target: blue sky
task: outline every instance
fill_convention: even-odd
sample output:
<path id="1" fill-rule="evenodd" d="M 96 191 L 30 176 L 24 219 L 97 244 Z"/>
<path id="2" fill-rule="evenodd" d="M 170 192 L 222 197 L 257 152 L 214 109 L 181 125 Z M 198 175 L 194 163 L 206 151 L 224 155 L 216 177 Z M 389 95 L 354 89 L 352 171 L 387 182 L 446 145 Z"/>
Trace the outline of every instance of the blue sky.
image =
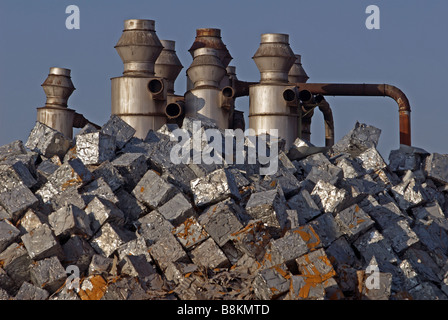
<path id="1" fill-rule="evenodd" d="M 197 28 L 221 28 L 223 39 L 233 58 L 230 64 L 236 66 L 239 80 L 259 81 L 259 72 L 251 58 L 258 48 L 261 33 L 286 33 L 290 35 L 290 46 L 295 53 L 302 55 L 303 66 L 310 77 L 309 82 L 372 83 L 389 83 L 403 90 L 410 100 L 413 144 L 430 152 L 448 153 L 448 104 L 441 94 L 447 90 L 448 24 L 448 0 L 279 0 L 275 1 L 249 0 L 158 0 L 101 1 L 95 0 L 38 0 L 32 1 L 0 0 L 0 146 L 18 139 L 25 142 L 36 120 L 36 108 L 44 106 L 45 98 L 41 85 L 47 76 L 50 67 L 62 67 L 72 69 L 72 80 L 76 88 L 69 101 L 69 106 L 95 123 L 104 124 L 110 116 L 110 78 L 122 75 L 123 65 L 114 47 L 122 32 L 124 20 L 133 18 L 156 20 L 156 32 L 160 39 L 175 40 L 177 53 L 184 67 L 176 82 L 176 93 L 183 95 L 186 85 L 185 72 L 192 60 L 188 50 L 193 42 Z M 376 126 L 382 130 L 378 149 L 387 160 L 390 151 L 399 147 L 397 106 L 393 99 L 380 97 L 328 97 L 334 114 L 336 141 L 346 134 L 357 121 Z M 69 30 L 65 28 L 66 6 L 74 4 L 80 8 L 80 30 Z M 380 30 L 369 30 L 365 27 L 366 7 L 373 4 L 380 8 Z M 317 111 L 313 117 L 312 142 L 318 145 L 324 145 L 323 117 Z M 236 104 L 238 109 L 248 112 L 248 98 L 239 98 Z"/>

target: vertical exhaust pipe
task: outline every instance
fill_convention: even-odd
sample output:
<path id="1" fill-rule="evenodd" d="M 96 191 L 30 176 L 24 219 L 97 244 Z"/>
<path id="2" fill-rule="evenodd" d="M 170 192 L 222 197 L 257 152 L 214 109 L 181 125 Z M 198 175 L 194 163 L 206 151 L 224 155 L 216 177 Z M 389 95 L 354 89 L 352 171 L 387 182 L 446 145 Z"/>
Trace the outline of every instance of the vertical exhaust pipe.
<path id="1" fill-rule="evenodd" d="M 249 85 L 249 97 L 250 101 L 249 112 L 249 127 L 255 130 L 256 134 L 267 133 L 271 129 L 277 129 L 279 137 L 285 139 L 286 143 L 284 147 L 289 148 L 297 137 L 299 124 L 298 123 L 300 116 L 297 101 L 296 93 L 290 89 L 291 85 L 288 82 L 288 74 L 296 58 L 289 45 L 289 36 L 285 34 L 267 33 L 269 34 L 262 34 L 260 45 L 252 58 L 260 71 L 260 82 L 255 84 Z"/>
<path id="2" fill-rule="evenodd" d="M 112 85 L 112 114 L 117 115 L 130 125 L 136 130 L 135 136 L 144 139 L 150 129 L 156 130 L 166 123 L 166 116 L 164 110 L 166 103 L 168 89 L 171 89 L 169 81 L 155 75 L 155 63 L 164 48 L 155 31 L 155 22 L 152 20 L 131 19 L 124 22 L 124 30 L 115 48 L 122 60 L 124 65 L 123 76 L 111 79 Z M 166 76 L 168 75 L 162 71 L 158 67 L 157 72 L 161 72 Z"/>
<path id="3" fill-rule="evenodd" d="M 42 87 L 46 95 L 46 101 L 45 106 L 37 109 L 37 121 L 38 121 L 60 132 L 70 139 L 73 138 L 73 126 L 75 114 L 74 110 L 68 108 L 68 99 L 75 89 L 70 76 L 72 70 L 63 68 L 51 67 L 48 76 L 42 85 Z"/>

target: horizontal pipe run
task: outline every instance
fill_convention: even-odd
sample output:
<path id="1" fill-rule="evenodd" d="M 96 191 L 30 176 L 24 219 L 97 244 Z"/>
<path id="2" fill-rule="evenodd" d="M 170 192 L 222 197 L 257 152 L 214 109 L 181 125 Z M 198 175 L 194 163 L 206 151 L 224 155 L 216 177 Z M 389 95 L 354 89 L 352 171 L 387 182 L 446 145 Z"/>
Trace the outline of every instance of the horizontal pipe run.
<path id="1" fill-rule="evenodd" d="M 398 88 L 394 86 L 386 84 L 348 84 L 314 83 L 297 83 L 295 84 L 299 89 L 300 91 L 305 90 L 310 91 L 313 95 L 322 94 L 320 95 L 341 96 L 387 96 L 393 99 L 398 103 L 399 110 L 400 144 L 411 145 L 411 132 L 410 113 L 411 111 L 409 102 L 405 94 Z"/>

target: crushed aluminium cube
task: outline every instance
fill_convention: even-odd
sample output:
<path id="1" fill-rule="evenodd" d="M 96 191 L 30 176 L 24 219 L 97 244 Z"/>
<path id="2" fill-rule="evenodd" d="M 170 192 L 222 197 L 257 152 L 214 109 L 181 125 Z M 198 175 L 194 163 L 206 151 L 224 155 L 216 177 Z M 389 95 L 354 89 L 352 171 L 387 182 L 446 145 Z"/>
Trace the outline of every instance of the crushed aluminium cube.
<path id="1" fill-rule="evenodd" d="M 149 247 L 149 251 L 151 255 L 163 272 L 167 268 L 171 262 L 189 262 L 190 260 L 187 254 L 179 243 L 174 236 L 170 233 L 163 236 L 156 242 Z"/>
<path id="2" fill-rule="evenodd" d="M 177 239 L 182 245 L 187 250 L 207 239 L 209 236 L 207 233 L 194 217 L 190 217 L 176 227 L 173 231 L 173 233 Z"/>
<path id="3" fill-rule="evenodd" d="M 336 222 L 332 214 L 330 213 L 325 213 L 310 222 L 309 223 L 317 234 L 321 241 L 323 246 L 328 247 L 331 243 L 337 239 L 342 236 L 342 231 L 341 233 L 340 227 Z"/>
<path id="4" fill-rule="evenodd" d="M 7 220 L 0 220 L 0 252 L 1 252 L 7 248 L 10 244 L 16 240 L 20 233 L 20 232 L 12 223 Z"/>
<path id="5" fill-rule="evenodd" d="M 85 212 L 88 216 L 90 220 L 90 227 L 93 233 L 97 232 L 106 222 L 110 222 L 119 225 L 123 225 L 125 220 L 124 213 L 116 206 L 112 203 L 108 201 L 98 197 L 94 197 L 92 201 L 89 203 L 85 209 Z"/>
<path id="6" fill-rule="evenodd" d="M 23 182 L 11 166 L 5 165 L 0 165 L 0 181 L 2 181 L 2 185 L 0 187 L 0 205 L 4 208 L 8 215 L 8 218 L 14 221 L 20 218 L 21 214 L 30 208 L 34 207 L 38 204 L 38 200 L 28 187 Z"/>
<path id="7" fill-rule="evenodd" d="M 91 259 L 91 261 L 88 268 L 88 275 L 108 275 L 112 267 L 113 263 L 114 260 L 112 259 L 99 254 L 94 254 Z"/>
<path id="8" fill-rule="evenodd" d="M 93 175 L 95 179 L 103 178 L 106 183 L 108 184 L 112 191 L 116 192 L 115 191 L 125 184 L 125 180 L 124 179 L 121 175 L 116 167 L 114 167 L 110 161 L 105 161 L 100 165 L 93 171 Z"/>
<path id="9" fill-rule="evenodd" d="M 425 165 L 424 169 L 427 176 L 429 178 L 442 184 L 448 184 L 448 155 L 444 154 L 432 153 L 426 158 Z"/>
<path id="10" fill-rule="evenodd" d="M 338 188 L 320 179 L 316 184 L 310 195 L 321 211 L 332 213 L 343 208 L 347 205 L 348 199 L 348 194 L 346 190 Z"/>
<path id="11" fill-rule="evenodd" d="M 161 215 L 158 211 L 154 210 L 139 219 L 138 220 L 138 233 L 145 239 L 147 246 L 150 246 L 165 236 L 172 235 L 173 225 Z"/>
<path id="12" fill-rule="evenodd" d="M 140 202 L 148 206 L 149 208 L 154 209 L 164 204 L 169 200 L 174 197 L 177 192 L 177 190 L 175 186 L 169 183 L 159 176 L 159 174 L 154 171 L 150 169 L 148 170 L 135 187 L 132 193 Z"/>
<path id="13" fill-rule="evenodd" d="M 287 205 L 292 209 L 297 210 L 298 218 L 299 225 L 302 225 L 321 214 L 321 211 L 314 201 L 311 196 L 307 190 L 303 189 L 299 193 L 288 200 Z"/>
<path id="14" fill-rule="evenodd" d="M 123 148 L 126 143 L 133 137 L 136 131 L 135 129 L 123 120 L 117 115 L 111 115 L 110 119 L 102 127 L 100 132 L 107 135 L 115 137 L 116 147 L 119 149 Z"/>
<path id="15" fill-rule="evenodd" d="M 2 261 L 2 267 L 7 274 L 14 282 L 17 286 L 21 286 L 24 281 L 30 281 L 30 270 L 32 263 L 27 251 L 23 246 L 17 243 L 13 243 L 0 254 L 0 261 Z"/>
<path id="16" fill-rule="evenodd" d="M 178 193 L 164 204 L 158 208 L 158 212 L 162 214 L 166 219 L 176 226 L 184 222 L 185 220 L 195 216 L 196 214 L 195 210 L 191 204 L 187 199 L 182 193 Z"/>
<path id="17" fill-rule="evenodd" d="M 137 236 L 136 239 L 130 241 L 118 247 L 117 252 L 119 260 L 123 259 L 126 255 L 134 255 L 132 256 L 142 255 L 146 258 L 148 262 L 149 262 L 153 261 L 148 251 L 148 247 L 147 246 L 144 238 L 140 236 Z"/>
<path id="18" fill-rule="evenodd" d="M 65 257 L 63 263 L 70 265 L 74 265 L 78 267 L 81 273 L 86 271 L 90 263 L 92 257 L 96 252 L 87 241 L 83 238 L 77 235 L 72 235 L 62 246 L 64 253 Z"/>
<path id="19" fill-rule="evenodd" d="M 72 140 L 66 137 L 58 131 L 53 129 L 42 123 L 36 121 L 36 124 L 32 130 L 25 145 L 28 148 L 32 151 L 35 151 L 41 154 L 47 158 L 50 158 L 55 155 L 60 156 L 58 157 L 63 158 L 65 154 L 71 146 Z"/>
<path id="20" fill-rule="evenodd" d="M 194 201 L 197 206 L 201 207 L 213 204 L 221 201 L 229 197 L 240 199 L 239 191 L 234 177 L 230 170 L 226 169 L 218 169 L 201 178 L 198 178 L 190 182 L 191 187 L 194 197 Z"/>
<path id="21" fill-rule="evenodd" d="M 359 235 L 363 233 L 371 227 L 375 223 L 356 203 L 340 212 L 334 218 L 341 228 L 341 231 L 351 240 L 356 239 Z"/>
<path id="22" fill-rule="evenodd" d="M 28 233 L 24 234 L 21 238 L 28 253 L 32 260 L 39 260 L 53 256 L 57 256 L 59 258 L 63 258 L 64 254 L 61 246 L 54 236 L 52 231 L 47 224 L 43 224 L 43 225 L 36 228 Z"/>
<path id="23" fill-rule="evenodd" d="M 140 180 L 148 169 L 148 164 L 147 164 L 145 155 L 142 153 L 124 153 L 116 158 L 111 162 L 125 180 L 125 187 L 128 192 L 131 192 L 134 187 Z"/>
<path id="24" fill-rule="evenodd" d="M 253 193 L 249 199 L 246 205 L 246 211 L 248 215 L 265 223 L 267 226 L 279 229 L 283 229 L 287 223 L 286 205 L 285 204 L 286 202 L 282 192 L 279 192 L 279 188 L 275 188 L 277 189 Z"/>
<path id="25" fill-rule="evenodd" d="M 120 273 L 123 275 L 128 275 L 132 277 L 146 278 L 156 272 L 155 268 L 149 263 L 145 255 L 142 254 L 138 255 L 128 255 L 124 256 L 119 265 L 120 269 Z"/>
<path id="26" fill-rule="evenodd" d="M 372 126 L 364 124 L 357 122 L 352 130 L 348 133 L 340 140 L 336 144 L 332 146 L 332 151 L 333 155 L 344 153 L 348 153 L 354 157 L 358 155 L 368 149 L 377 147 L 377 146 L 381 132 L 381 130 Z"/>
<path id="27" fill-rule="evenodd" d="M 240 230 L 243 226 L 238 218 L 240 207 L 235 203 L 233 199 L 226 199 L 207 208 L 199 217 L 198 221 L 219 246 L 222 246 L 231 239 L 231 235 Z"/>
<path id="28" fill-rule="evenodd" d="M 102 254 L 108 257 L 117 249 L 123 244 L 132 240 L 136 238 L 135 234 L 128 230 L 108 222 L 106 222 L 98 231 L 95 235 L 90 241 L 90 244 L 97 253 Z"/>
<path id="29" fill-rule="evenodd" d="M 289 291 L 290 289 L 291 278 L 291 274 L 288 270 L 285 265 L 280 264 L 266 269 L 261 270 L 257 275 L 253 283 L 254 293 L 257 298 L 263 300 L 269 300 L 274 299 Z"/>
<path id="30" fill-rule="evenodd" d="M 33 265 L 30 271 L 32 281 L 34 285 L 46 290 L 51 294 L 57 290 L 64 284 L 67 277 L 65 270 L 60 262 L 54 255 L 53 257 L 52 257 L 37 261 L 37 264 Z"/>
<path id="31" fill-rule="evenodd" d="M 85 211 L 73 205 L 67 205 L 49 215 L 48 218 L 49 223 L 52 228 L 54 233 L 56 237 L 62 237 L 66 238 L 73 234 L 89 237 L 93 235 L 92 231 L 90 227 L 90 221 Z"/>
<path id="32" fill-rule="evenodd" d="M 189 254 L 193 262 L 197 265 L 205 267 L 211 269 L 218 268 L 222 268 L 229 267 L 230 263 L 226 256 L 212 238 L 209 238 L 203 242 L 193 249 Z"/>
<path id="33" fill-rule="evenodd" d="M 38 287 L 27 282 L 23 282 L 16 296 L 15 297 L 16 300 L 46 300 L 49 296 L 49 292 L 44 289 Z"/>
<path id="34" fill-rule="evenodd" d="M 297 264 L 300 273 L 311 280 L 311 279 L 315 282 L 321 283 L 335 276 L 336 273 L 331 263 L 324 250 L 321 248 L 311 252 L 300 257 L 295 260 Z"/>
<path id="35" fill-rule="evenodd" d="M 115 152 L 116 146 L 115 137 L 105 134 L 101 132 L 95 132 L 91 133 L 85 133 L 77 136 L 76 141 L 76 152 L 79 159 L 86 165 L 97 165 L 105 161 L 109 161 L 115 156 Z"/>
<path id="36" fill-rule="evenodd" d="M 410 208 L 421 204 L 426 201 L 427 197 L 424 190 L 421 185 L 416 179 L 412 171 L 408 171 L 402 180 L 400 184 L 392 187 L 391 191 L 399 206 L 402 210 L 406 210 Z"/>
<path id="37" fill-rule="evenodd" d="M 384 160 L 379 152 L 374 148 L 369 148 L 357 156 L 356 160 L 357 160 L 364 169 L 365 170 L 369 173 L 370 173 L 386 168 L 387 166 Z"/>
<path id="38" fill-rule="evenodd" d="M 391 221 L 383 230 L 383 236 L 389 240 L 393 249 L 397 254 L 402 252 L 414 244 L 420 241 L 419 236 L 412 229 L 407 220 L 403 219 L 400 219 L 395 221 Z"/>
<path id="39" fill-rule="evenodd" d="M 85 203 L 90 203 L 94 197 L 98 197 L 116 204 L 119 201 L 110 187 L 101 176 L 100 178 L 96 179 L 80 189 L 80 193 L 82 198 L 84 199 Z"/>

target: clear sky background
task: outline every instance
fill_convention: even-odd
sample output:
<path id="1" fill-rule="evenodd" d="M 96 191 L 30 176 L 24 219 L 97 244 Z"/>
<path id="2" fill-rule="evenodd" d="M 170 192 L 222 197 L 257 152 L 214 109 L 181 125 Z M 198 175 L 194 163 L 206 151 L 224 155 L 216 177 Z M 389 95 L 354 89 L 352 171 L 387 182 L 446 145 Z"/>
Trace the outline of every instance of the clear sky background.
<path id="1" fill-rule="evenodd" d="M 122 33 L 124 19 L 151 19 L 156 21 L 156 33 L 160 39 L 175 40 L 177 53 L 184 67 L 176 82 L 176 94 L 184 94 L 186 85 L 185 71 L 193 61 L 188 51 L 194 40 L 197 28 L 221 28 L 223 40 L 233 57 L 230 65 L 236 66 L 238 79 L 248 81 L 259 81 L 259 71 L 251 58 L 258 48 L 261 33 L 286 33 L 290 35 L 290 46 L 295 53 L 302 55 L 302 63 L 310 78 L 308 82 L 385 83 L 394 85 L 404 91 L 411 103 L 412 144 L 431 152 L 448 153 L 448 101 L 443 95 L 448 89 L 448 0 L 442 0 L 231 0 L 149 0 L 109 1 L 89 0 L 0 0 L 0 146 L 18 139 L 25 142 L 36 120 L 36 109 L 45 105 L 45 94 L 40 86 L 47 76 L 50 67 L 62 67 L 72 69 L 72 80 L 76 88 L 69 101 L 69 106 L 100 126 L 108 120 L 111 111 L 110 94 L 110 78 L 122 75 L 123 65 L 114 47 Z M 386 161 L 391 150 L 399 148 L 398 107 L 394 100 L 386 97 L 328 97 L 334 114 L 336 141 L 346 134 L 358 120 L 382 129 L 379 149 Z M 373 4 L 380 8 L 380 30 L 369 30 L 365 27 L 366 7 Z M 312 142 L 317 145 L 324 145 L 323 116 L 317 110 L 312 122 Z M 68 30 L 65 26 L 67 6 L 74 4 L 80 8 L 80 30 Z M 238 98 L 236 104 L 238 109 L 248 112 L 248 98 Z"/>

